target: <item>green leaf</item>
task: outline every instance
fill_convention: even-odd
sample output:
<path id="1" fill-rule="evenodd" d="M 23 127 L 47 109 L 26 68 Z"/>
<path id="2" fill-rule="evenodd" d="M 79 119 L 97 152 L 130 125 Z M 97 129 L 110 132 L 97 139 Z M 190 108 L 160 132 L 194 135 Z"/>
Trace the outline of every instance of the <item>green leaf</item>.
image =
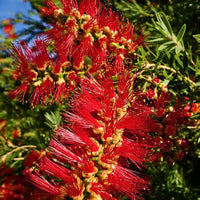
<path id="1" fill-rule="evenodd" d="M 200 113 L 196 114 L 190 117 L 192 119 L 200 119 Z"/>
<path id="2" fill-rule="evenodd" d="M 183 37 L 185 33 L 186 29 L 186 24 L 184 24 L 181 28 L 177 36 L 177 41 L 178 43 L 181 39 L 182 40 Z"/>
<path id="3" fill-rule="evenodd" d="M 170 48 L 169 51 L 170 52 L 174 50 L 175 48 L 176 50 L 176 46 L 174 46 Z"/>
<path id="4" fill-rule="evenodd" d="M 171 47 L 172 44 L 173 46 L 174 42 L 172 41 L 168 41 L 170 42 L 166 42 L 161 45 L 160 46 L 158 50 L 160 50 L 160 51 L 165 49 Z"/>
<path id="5" fill-rule="evenodd" d="M 200 82 L 196 82 L 195 86 L 196 84 L 196 86 L 200 86 Z"/>
<path id="6" fill-rule="evenodd" d="M 27 139 L 28 138 L 36 138 L 37 136 L 38 135 L 34 132 L 27 132 L 23 134 L 23 138 Z"/>
<path id="7" fill-rule="evenodd" d="M 44 123 L 47 125 L 52 129 L 55 129 L 59 126 L 61 122 L 61 118 L 59 110 L 58 112 L 57 110 L 54 114 L 52 111 L 49 113 L 45 113 L 46 122 Z"/>
<path id="8" fill-rule="evenodd" d="M 163 21 L 168 30 L 171 35 L 173 34 L 172 28 L 165 14 L 163 12 Z"/>
<path id="9" fill-rule="evenodd" d="M 175 46 L 175 53 L 177 54 L 181 52 L 182 51 L 182 47 L 177 46 L 176 48 Z"/>
<path id="10" fill-rule="evenodd" d="M 193 35 L 193 37 L 198 41 L 196 42 L 200 43 L 200 34 L 195 34 L 197 35 Z"/>
<path id="11" fill-rule="evenodd" d="M 169 84 L 170 80 L 165 79 L 163 82 L 164 85 L 167 86 Z"/>
<path id="12" fill-rule="evenodd" d="M 164 68 L 163 72 L 163 76 L 164 74 L 165 78 L 168 78 L 168 75 L 166 70 Z"/>
<path id="13" fill-rule="evenodd" d="M 177 75 L 178 78 L 181 82 L 183 79 L 183 77 L 181 75 Z"/>
<path id="14" fill-rule="evenodd" d="M 12 63 L 13 61 L 13 59 L 9 57 L 5 58 L 1 58 L 0 63 L 6 63 L 4 64 L 8 63 Z"/>
<path id="15" fill-rule="evenodd" d="M 180 55 L 175 55 L 174 57 L 175 59 L 182 68 L 183 66 L 183 62 L 180 58 Z"/>
<path id="16" fill-rule="evenodd" d="M 155 39 L 149 40 L 149 42 L 162 42 L 166 41 L 165 38 L 159 38 Z"/>
<path id="17" fill-rule="evenodd" d="M 156 13 L 156 17 L 158 21 L 159 22 L 157 22 L 159 26 L 163 29 L 164 33 L 167 34 L 169 33 L 168 29 L 162 19 L 159 13 Z"/>

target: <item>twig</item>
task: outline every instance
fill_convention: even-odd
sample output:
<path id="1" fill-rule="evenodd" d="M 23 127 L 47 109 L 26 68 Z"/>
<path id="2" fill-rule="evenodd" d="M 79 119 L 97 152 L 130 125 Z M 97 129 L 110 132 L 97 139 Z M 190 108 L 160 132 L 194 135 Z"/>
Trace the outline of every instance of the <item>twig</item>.
<path id="1" fill-rule="evenodd" d="M 8 156 L 14 152 L 15 152 L 21 149 L 27 150 L 27 148 L 36 148 L 36 146 L 34 145 L 26 145 L 18 147 L 7 153 L 1 157 L 0 162 L 3 161 L 1 162 L 5 162 L 7 156 Z"/>
<path id="2" fill-rule="evenodd" d="M 188 82 L 193 86 L 197 86 L 195 85 L 197 84 L 190 79 L 179 72 L 167 66 L 163 65 L 158 65 L 157 68 L 160 69 L 164 69 L 170 71 L 175 74 L 177 74 L 183 77 L 184 80 Z M 139 76 L 147 69 L 156 67 L 157 66 L 153 63 L 148 63 L 146 64 L 145 64 L 143 69 L 142 70 L 138 72 L 137 76 Z"/>

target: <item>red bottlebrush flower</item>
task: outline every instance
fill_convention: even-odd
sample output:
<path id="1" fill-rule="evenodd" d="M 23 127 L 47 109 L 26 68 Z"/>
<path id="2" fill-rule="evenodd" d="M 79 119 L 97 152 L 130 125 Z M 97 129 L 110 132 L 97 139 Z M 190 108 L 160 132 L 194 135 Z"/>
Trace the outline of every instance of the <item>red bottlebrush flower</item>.
<path id="1" fill-rule="evenodd" d="M 124 57 L 124 53 L 120 51 L 115 52 L 118 54 L 115 56 L 115 59 L 113 63 L 113 68 L 115 73 L 119 72 L 119 70 L 120 72 L 123 67 L 123 62 L 124 58 L 122 57 Z"/>
<path id="2" fill-rule="evenodd" d="M 188 149 L 190 141 L 189 143 L 188 139 L 179 139 L 178 141 L 178 145 L 179 144 L 181 148 L 186 149 Z"/>
<path id="3" fill-rule="evenodd" d="M 77 51 L 76 50 L 73 54 L 73 69 L 77 71 L 82 70 L 84 67 L 84 56 L 83 55 L 79 55 L 81 54 Z"/>
<path id="4" fill-rule="evenodd" d="M 72 0 L 61 0 L 63 7 L 63 9 L 66 15 L 68 15 L 73 8 L 77 8 L 78 6 L 76 1 Z"/>
<path id="5" fill-rule="evenodd" d="M 21 130 L 19 129 L 14 129 L 12 132 L 12 136 L 13 138 L 17 138 L 21 136 Z"/>
<path id="6" fill-rule="evenodd" d="M 153 139 L 150 135 L 152 123 L 157 124 L 153 119 L 149 110 L 142 107 L 135 108 L 137 98 L 131 89 L 133 79 L 125 72 L 122 72 L 116 76 L 117 83 L 114 85 L 112 77 L 109 73 L 104 76 L 98 81 L 91 76 L 83 79 L 80 83 L 81 92 L 77 92 L 71 102 L 71 111 L 63 114 L 65 119 L 68 123 L 64 127 L 60 127 L 55 131 L 54 138 L 50 141 L 49 148 L 50 148 L 49 159 L 45 156 L 39 159 L 36 165 L 39 173 L 37 176 L 33 174 L 29 177 L 34 184 L 41 189 L 59 198 L 69 196 L 73 199 L 84 199 L 85 192 L 89 195 L 88 199 L 107 199 L 114 200 L 118 199 L 119 194 L 124 195 L 131 199 L 142 199 L 142 192 L 147 186 L 147 182 L 141 177 L 139 173 L 128 169 L 133 165 L 141 169 L 146 161 L 153 145 Z M 50 190 L 54 188 L 59 192 L 55 193 Z M 47 180 L 41 177 L 43 174 Z M 123 97 L 121 102 L 120 97 Z"/>
<path id="7" fill-rule="evenodd" d="M 42 40 L 36 39 L 36 40 L 33 44 L 33 46 L 31 50 L 31 52 L 27 52 L 29 61 L 30 62 L 36 65 L 36 68 L 40 71 L 45 70 L 47 66 L 45 63 L 48 63 L 50 61 L 48 52 L 47 51 L 45 42 Z M 31 54 L 28 54 L 29 53 Z"/>
<path id="8" fill-rule="evenodd" d="M 13 33 L 14 34 L 9 34 L 8 37 L 9 38 L 14 40 L 15 39 L 18 37 L 17 34 Z"/>
<path id="9" fill-rule="evenodd" d="M 92 113 L 87 112 L 89 111 L 83 107 L 79 109 L 77 109 L 77 114 L 68 113 L 68 115 L 64 115 L 67 117 L 68 121 L 75 122 L 83 121 L 82 122 L 85 127 L 91 127 L 95 126 L 97 128 L 102 126 L 98 123 L 98 121 L 93 118 L 91 114 Z"/>
<path id="10" fill-rule="evenodd" d="M 61 128 L 63 127 L 59 127 L 56 131 L 55 134 L 57 138 L 58 136 L 59 141 L 63 144 L 79 144 L 77 145 L 85 144 L 78 135 L 75 134 L 67 129 Z"/>
<path id="11" fill-rule="evenodd" d="M 90 194 L 90 198 L 93 199 L 98 199 L 113 200 L 118 200 L 115 198 L 105 190 L 109 187 L 107 187 L 104 185 L 102 184 L 105 182 L 99 182 L 97 178 L 93 178 L 90 182 L 88 186 L 87 187 L 87 192 L 88 190 Z"/>
<path id="12" fill-rule="evenodd" d="M 3 163 L 3 165 L 0 168 L 0 175 L 1 179 L 0 188 L 0 199 L 3 200 L 24 200 L 28 199 L 33 200 L 40 200 L 44 199 L 44 195 L 36 196 L 36 193 L 38 193 L 38 188 L 37 191 L 36 191 L 33 185 L 29 184 L 27 184 L 26 179 L 25 181 L 23 174 L 22 176 L 20 175 L 16 176 L 13 169 L 11 168 L 6 168 Z M 47 199 L 51 199 L 53 198 L 49 198 Z"/>
<path id="13" fill-rule="evenodd" d="M 103 62 L 107 62 L 107 58 L 113 51 L 113 56 L 118 51 L 123 49 L 125 55 L 126 54 L 131 51 L 134 51 L 138 46 L 142 45 L 144 38 L 142 35 L 136 38 L 133 26 L 128 22 L 123 22 L 120 19 L 119 14 L 113 13 L 111 9 L 106 9 L 101 5 L 100 1 L 92 0 L 93 1 L 84 0 L 80 1 L 62 0 L 61 2 L 63 6 L 62 8 L 58 8 L 52 1 L 47 1 L 47 8 L 42 8 L 42 13 L 46 16 L 54 17 L 53 23 L 51 24 L 53 28 L 44 33 L 45 38 L 55 43 L 55 46 L 58 50 L 59 54 L 65 54 L 65 57 L 73 58 L 74 62 L 76 62 L 75 67 L 76 71 L 81 69 L 80 64 L 83 60 L 84 56 L 90 56 L 93 66 L 97 62 L 101 64 Z M 98 55 L 102 55 L 100 60 L 96 58 L 97 53 L 95 50 L 94 44 L 100 47 L 100 50 L 98 47 Z M 118 62 L 122 63 L 125 58 L 122 55 L 122 59 Z M 102 56 L 104 51 L 108 56 Z M 131 42 L 134 40 L 136 42 Z"/>
<path id="14" fill-rule="evenodd" d="M 69 94 L 75 87 L 77 78 L 72 82 L 61 77 L 65 76 L 68 66 L 70 66 L 70 62 L 62 59 L 64 58 L 60 54 L 57 60 L 51 57 L 48 52 L 44 40 L 37 39 L 34 43 L 33 46 L 29 47 L 25 44 L 19 42 L 17 45 L 13 45 L 13 52 L 11 53 L 15 59 L 16 70 L 12 72 L 13 75 L 13 79 L 17 79 L 21 81 L 21 85 L 17 88 L 9 92 L 11 98 L 20 97 L 20 101 L 24 103 L 25 99 L 29 100 L 32 106 L 36 106 L 39 104 L 43 104 L 52 103 L 52 101 L 61 102 L 63 98 L 68 98 Z M 31 93 L 31 95 L 28 94 Z"/>
<path id="15" fill-rule="evenodd" d="M 163 156 L 164 158 L 163 152 L 158 151 L 156 152 L 152 155 L 150 156 L 152 157 L 150 157 L 153 162 L 159 162 L 163 161 Z"/>
<path id="16" fill-rule="evenodd" d="M 96 112 L 101 109 L 103 108 L 101 104 L 99 104 L 101 103 L 97 101 L 97 98 L 91 96 L 87 90 L 83 88 L 82 89 L 82 93 L 81 95 L 77 95 L 77 99 L 78 97 L 81 103 L 82 105 L 83 103 L 84 107 L 89 113 Z M 97 122 L 93 122 L 97 125 L 98 126 Z"/>
<path id="17" fill-rule="evenodd" d="M 195 114 L 200 112 L 200 103 L 193 103 L 192 106 L 191 111 Z"/>
<path id="18" fill-rule="evenodd" d="M 148 156 L 148 155 L 151 151 L 149 150 L 148 152 L 148 148 L 152 147 L 149 145 L 143 144 L 142 144 L 135 142 L 134 142 L 131 140 L 124 139 L 121 146 L 119 147 L 117 151 L 118 151 L 119 155 L 123 157 L 128 158 L 139 168 L 143 165 L 143 163 Z M 141 151 L 141 149 L 146 149 L 143 151 Z M 152 145 L 153 148 L 155 146 L 153 145 Z"/>
<path id="19" fill-rule="evenodd" d="M 93 55 L 93 43 L 94 39 L 91 34 L 87 34 L 89 35 L 86 35 L 84 39 L 82 40 L 80 44 L 77 48 L 81 57 L 85 55 Z"/>
<path id="20" fill-rule="evenodd" d="M 43 83 L 39 82 L 40 83 L 36 83 L 40 85 L 35 85 L 35 88 L 31 95 L 29 99 L 30 100 L 30 104 L 34 107 L 39 104 L 41 103 L 42 104 L 47 104 L 48 100 L 47 102 L 47 97 L 49 97 L 53 92 L 53 84 L 51 80 L 50 81 L 49 77 L 45 77 L 45 80 L 44 78 Z"/>
<path id="21" fill-rule="evenodd" d="M 54 16 L 54 11 L 59 9 L 57 7 L 52 1 L 46 0 L 45 1 L 47 7 L 42 7 L 41 9 L 41 13 L 46 16 Z"/>
<path id="22" fill-rule="evenodd" d="M 41 157 L 44 151 L 45 150 L 41 150 L 41 153 L 36 152 L 38 151 L 33 150 L 28 154 L 27 155 L 23 164 L 25 167 L 31 167 L 33 164 L 35 162 Z"/>
<path id="23" fill-rule="evenodd" d="M 44 95 L 43 94 L 42 89 L 40 85 L 37 85 L 34 90 L 30 97 L 30 101 L 31 99 L 30 103 L 32 106 L 36 106 L 37 105 L 41 102 L 43 102 Z"/>
<path id="24" fill-rule="evenodd" d="M 171 136 L 169 135 L 174 136 L 175 136 L 176 132 L 176 129 L 175 124 L 177 123 L 172 123 L 174 124 L 166 124 L 165 127 L 164 132 L 167 136 Z"/>
<path id="25" fill-rule="evenodd" d="M 173 102 L 172 94 L 166 91 L 155 92 L 150 88 L 148 92 L 142 93 L 140 100 L 141 105 L 146 106 L 154 113 L 156 118 L 161 122 L 157 127 L 152 123 L 153 127 L 148 127 L 155 132 L 155 137 L 153 142 L 159 152 L 155 152 L 150 158 L 156 162 L 161 160 L 159 159 L 165 159 L 169 157 L 172 153 L 181 147 L 176 141 L 179 141 L 179 139 L 182 139 L 182 135 L 180 135 L 180 129 L 184 127 L 187 123 L 190 115 L 187 112 L 191 109 L 187 106 L 185 106 L 183 101 L 177 100 L 176 101 L 174 106 L 172 106 Z M 183 99 L 186 100 L 188 99 Z M 183 156 L 185 155 L 180 155 Z"/>
<path id="26" fill-rule="evenodd" d="M 80 137 L 82 142 L 84 142 L 85 145 L 90 147 L 91 151 L 93 152 L 97 152 L 99 150 L 98 143 L 94 143 L 96 142 L 89 137 L 87 132 L 80 126 L 76 124 L 74 124 L 73 128 L 73 132 L 78 136 Z"/>
<path id="27" fill-rule="evenodd" d="M 21 81 L 21 85 L 10 94 L 14 97 L 21 95 L 21 101 L 24 102 L 25 93 L 32 106 L 36 106 L 39 104 L 51 103 L 55 101 L 61 102 L 63 98 L 67 98 L 79 83 L 82 79 L 78 77 L 89 71 L 95 73 L 100 70 L 113 72 L 113 74 L 118 73 L 125 68 L 129 68 L 130 60 L 126 59 L 126 55 L 134 56 L 132 52 L 141 45 L 144 39 L 142 35 L 137 37 L 133 27 L 128 21 L 126 22 L 120 19 L 119 14 L 114 13 L 111 9 L 105 9 L 99 1 L 94 0 L 90 1 L 86 0 L 79 1 L 69 0 L 61 0 L 61 8 L 56 5 L 52 0 L 46 0 L 46 6 L 41 11 L 43 15 L 52 18 L 51 28 L 42 35 L 42 39 L 38 39 L 30 46 L 20 43 L 13 45 L 13 52 L 11 53 L 15 59 L 15 65 L 17 69 L 13 73 L 13 78 Z M 75 72 L 77 76 L 75 80 L 68 79 L 71 71 Z M 47 50 L 48 45 L 51 45 L 51 53 Z M 21 89 L 26 83 L 27 91 Z"/>
<path id="28" fill-rule="evenodd" d="M 173 146 L 173 142 L 169 139 L 165 138 L 167 139 L 164 139 L 163 144 L 163 151 L 166 152 L 170 151 L 171 150 Z"/>
<path id="29" fill-rule="evenodd" d="M 30 170 L 26 170 L 25 169 L 24 174 L 31 182 L 33 184 L 40 188 L 42 190 L 43 190 L 51 195 L 56 195 L 56 196 L 60 195 L 60 191 L 59 188 L 50 183 L 45 179 L 44 178 L 44 177 L 38 174 L 39 173 L 33 174 Z"/>
<path id="30" fill-rule="evenodd" d="M 82 161 L 81 158 L 67 148 L 58 141 L 54 140 L 51 140 L 49 146 L 50 144 L 50 149 L 52 150 L 52 154 L 55 155 L 56 155 L 56 157 L 60 158 L 64 161 L 66 162 L 70 161 L 78 163 Z"/>
<path id="31" fill-rule="evenodd" d="M 25 95 L 26 94 L 28 89 L 29 89 L 29 87 L 27 83 L 22 83 L 22 85 L 20 85 L 17 89 L 10 91 L 9 90 L 9 95 L 11 99 L 13 99 L 19 96 L 20 96 L 20 101 L 24 103 Z"/>
<path id="32" fill-rule="evenodd" d="M 163 148 L 163 138 L 161 137 L 156 137 L 154 140 L 154 146 L 156 146 L 158 148 Z"/>
<path id="33" fill-rule="evenodd" d="M 146 181 L 139 177 L 139 174 L 130 170 L 117 165 L 116 165 L 113 171 L 113 172 L 108 174 L 108 182 L 111 183 L 114 188 L 127 196 L 132 199 L 142 199 L 142 197 L 140 197 L 141 191 L 144 190 L 145 185 L 147 184 Z M 134 193 L 133 194 L 133 190 L 138 191 Z"/>
<path id="34" fill-rule="evenodd" d="M 13 24 L 10 24 L 6 25 L 4 28 L 3 26 L 3 31 L 6 35 L 10 35 L 13 34 L 14 30 L 14 28 Z"/>
<path id="35" fill-rule="evenodd" d="M 153 83 L 158 84 L 160 83 L 160 79 L 156 77 L 156 78 L 153 79 Z"/>
<path id="36" fill-rule="evenodd" d="M 55 41 L 55 46 L 58 50 L 58 54 L 61 55 L 65 56 L 65 59 L 68 55 L 72 55 L 72 51 L 73 43 L 75 39 L 75 37 L 74 33 L 70 31 L 69 33 L 62 35 L 62 31 L 63 31 L 59 26 L 58 28 L 52 29 L 51 29 L 44 34 L 47 34 L 47 39 L 51 38 L 51 40 Z"/>
<path id="37" fill-rule="evenodd" d="M 64 97 L 68 97 L 69 92 L 65 84 L 65 82 L 63 78 L 59 79 L 56 83 L 56 88 L 54 93 L 53 100 L 60 102 L 61 102 L 63 96 Z"/>
<path id="38" fill-rule="evenodd" d="M 178 160 L 182 160 L 185 154 L 183 150 L 177 150 L 179 151 L 175 151 L 173 154 L 174 157 Z"/>
<path id="39" fill-rule="evenodd" d="M 72 176 L 72 172 L 66 168 L 63 167 L 53 162 L 49 159 L 46 157 L 42 157 L 42 159 L 40 159 L 39 166 L 41 172 L 44 172 L 50 175 L 52 175 L 63 180 L 63 181 L 67 183 L 71 182 L 73 178 Z"/>
<path id="40" fill-rule="evenodd" d="M 115 32 L 113 31 L 118 31 L 120 28 L 120 18 L 119 13 L 113 13 L 110 7 L 109 9 L 103 8 L 101 14 L 99 11 L 97 17 L 98 24 L 100 28 L 107 29 L 104 31 L 107 31 L 111 33 Z M 111 32 L 112 31 L 114 32 Z"/>
<path id="41" fill-rule="evenodd" d="M 100 2 L 97 0 L 82 0 L 84 1 L 80 1 L 79 7 L 78 9 L 81 15 L 85 14 L 86 13 L 93 18 L 95 18 L 97 14 Z"/>
<path id="42" fill-rule="evenodd" d="M 44 94 L 44 97 L 50 97 L 48 96 L 53 95 L 54 88 L 54 84 L 52 78 L 47 76 L 43 79 L 43 83 L 41 87 L 42 87 L 42 90 Z M 44 102 L 46 102 L 46 99 L 44 99 Z"/>

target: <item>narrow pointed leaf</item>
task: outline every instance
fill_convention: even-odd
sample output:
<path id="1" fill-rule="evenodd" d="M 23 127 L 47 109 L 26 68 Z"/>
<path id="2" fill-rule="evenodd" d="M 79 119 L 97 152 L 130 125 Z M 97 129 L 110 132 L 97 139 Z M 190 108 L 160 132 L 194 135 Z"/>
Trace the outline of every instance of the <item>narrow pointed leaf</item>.
<path id="1" fill-rule="evenodd" d="M 164 74 L 165 78 L 168 78 L 168 75 L 166 70 L 164 68 L 163 72 L 163 76 Z"/>
<path id="2" fill-rule="evenodd" d="M 182 48 L 178 46 L 175 48 L 175 53 L 177 54 L 181 52 L 182 50 Z"/>
<path id="3" fill-rule="evenodd" d="M 174 51 L 172 50 L 176 49 L 176 46 L 173 46 L 173 47 L 169 49 L 169 52 Z"/>
<path id="4" fill-rule="evenodd" d="M 172 28 L 165 14 L 163 14 L 163 21 L 168 30 L 171 35 L 173 34 Z"/>
<path id="5" fill-rule="evenodd" d="M 181 28 L 177 36 L 177 42 L 179 42 L 183 37 L 185 33 L 186 29 L 186 24 L 184 24 Z"/>
<path id="6" fill-rule="evenodd" d="M 153 39 L 148 42 L 163 42 L 167 40 L 164 38 L 156 38 L 158 39 Z"/>
<path id="7" fill-rule="evenodd" d="M 196 42 L 200 43 L 200 34 L 195 34 L 197 35 L 193 35 L 193 37 L 198 41 Z"/>
<path id="8" fill-rule="evenodd" d="M 172 41 L 168 41 L 170 42 L 166 42 L 161 45 L 160 45 L 159 49 L 160 51 L 167 48 L 171 48 L 169 47 L 173 48 L 172 44 L 173 46 L 174 44 L 173 43 L 175 42 Z"/>
<path id="9" fill-rule="evenodd" d="M 165 36 L 167 34 L 168 36 L 169 32 L 168 29 L 162 19 L 160 15 L 161 14 L 156 13 L 157 21 L 158 19 L 158 24 L 162 29 L 165 33 Z"/>

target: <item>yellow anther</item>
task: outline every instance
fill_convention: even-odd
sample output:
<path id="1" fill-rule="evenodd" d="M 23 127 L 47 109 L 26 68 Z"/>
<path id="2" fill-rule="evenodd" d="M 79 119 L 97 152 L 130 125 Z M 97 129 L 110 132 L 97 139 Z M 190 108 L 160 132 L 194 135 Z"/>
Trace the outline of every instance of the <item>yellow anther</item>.
<path id="1" fill-rule="evenodd" d="M 57 18 L 58 18 L 64 15 L 64 11 L 60 8 L 61 9 L 56 9 L 54 12 L 54 17 Z"/>
<path id="2" fill-rule="evenodd" d="M 99 127 L 97 128 L 93 128 L 93 132 L 96 134 L 100 134 L 103 135 L 104 134 L 104 130 L 103 127 Z"/>

